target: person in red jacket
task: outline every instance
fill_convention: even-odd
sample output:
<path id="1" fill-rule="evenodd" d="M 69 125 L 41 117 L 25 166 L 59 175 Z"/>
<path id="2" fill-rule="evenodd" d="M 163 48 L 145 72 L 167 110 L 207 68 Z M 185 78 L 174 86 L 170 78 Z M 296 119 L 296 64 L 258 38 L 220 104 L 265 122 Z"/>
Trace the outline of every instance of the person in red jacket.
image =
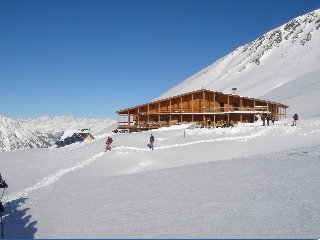
<path id="1" fill-rule="evenodd" d="M 113 141 L 114 140 L 110 137 L 108 137 L 106 143 L 106 151 L 111 151 L 111 145 Z"/>

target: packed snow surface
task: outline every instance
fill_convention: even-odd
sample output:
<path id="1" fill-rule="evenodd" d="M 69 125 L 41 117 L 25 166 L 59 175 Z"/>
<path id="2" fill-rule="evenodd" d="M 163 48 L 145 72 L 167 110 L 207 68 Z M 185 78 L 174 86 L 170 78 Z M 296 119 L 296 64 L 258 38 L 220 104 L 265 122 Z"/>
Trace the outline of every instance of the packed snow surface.
<path id="1" fill-rule="evenodd" d="M 231 237 L 242 238 L 251 237 L 271 238 L 296 237 L 313 238 L 319 236 L 320 214 L 320 179 L 319 175 L 320 163 L 320 120 L 316 119 L 300 120 L 297 127 L 293 127 L 290 120 L 277 121 L 274 126 L 261 126 L 261 122 L 237 125 L 233 128 L 218 129 L 193 128 L 185 125 L 145 132 L 126 134 L 121 133 L 113 134 L 110 128 L 90 142 L 73 144 L 62 148 L 32 149 L 0 153 L 1 172 L 10 186 L 3 198 L 6 208 L 4 220 L 7 237 L 16 238 L 28 237 L 45 238 L 202 238 L 214 237 L 219 238 Z M 112 152 L 103 152 L 107 135 L 113 137 L 114 141 Z M 155 150 L 149 150 L 146 145 L 152 132 L 155 137 Z M 9 201 L 12 215 L 9 215 Z"/>

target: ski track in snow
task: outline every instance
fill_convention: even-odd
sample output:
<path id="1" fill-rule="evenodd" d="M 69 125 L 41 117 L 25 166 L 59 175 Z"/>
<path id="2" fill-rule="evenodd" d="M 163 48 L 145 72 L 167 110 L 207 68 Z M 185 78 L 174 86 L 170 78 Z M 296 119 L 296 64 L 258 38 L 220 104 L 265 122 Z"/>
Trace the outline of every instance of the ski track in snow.
<path id="1" fill-rule="evenodd" d="M 44 178 L 33 186 L 29 187 L 17 192 L 10 195 L 3 200 L 10 201 L 15 200 L 27 195 L 32 192 L 41 188 L 48 187 L 58 181 L 62 177 L 67 174 L 91 164 L 97 160 L 104 155 L 104 151 L 97 154 L 75 166 L 64 169 L 62 169 L 55 173 Z M 246 141 L 250 139 L 264 135 L 266 132 L 265 130 L 245 136 L 235 137 L 229 137 L 214 139 L 201 140 L 197 141 L 179 144 L 175 144 L 164 146 L 160 146 L 154 149 L 155 151 L 188 146 L 197 144 L 206 143 L 226 141 Z M 121 146 L 122 147 L 117 147 L 113 148 L 113 151 L 119 150 L 140 151 L 151 151 L 147 148 L 141 148 Z"/>
<path id="2" fill-rule="evenodd" d="M 18 199 L 24 196 L 26 196 L 31 192 L 42 188 L 47 187 L 53 184 L 57 181 L 63 176 L 78 169 L 82 168 L 92 163 L 102 156 L 104 152 L 100 152 L 99 154 L 95 155 L 79 164 L 69 168 L 59 170 L 58 172 L 48 176 L 48 177 L 43 178 L 40 182 L 31 187 L 26 188 L 18 192 L 12 194 L 8 196 L 5 200 L 6 201 L 10 201 Z"/>
<path id="3" fill-rule="evenodd" d="M 154 150 L 161 150 L 174 148 L 179 147 L 183 147 L 197 144 L 206 143 L 216 142 L 227 141 L 246 141 L 253 138 L 257 137 L 262 136 L 265 131 L 261 131 L 261 132 L 254 133 L 250 135 L 237 137 L 227 137 L 215 139 L 200 140 L 198 141 L 190 142 L 179 144 L 175 144 L 163 146 L 155 147 Z M 120 150 L 143 151 L 151 151 L 147 148 L 141 148 L 133 147 L 119 146 L 121 147 L 112 148 L 115 150 L 122 149 Z"/>

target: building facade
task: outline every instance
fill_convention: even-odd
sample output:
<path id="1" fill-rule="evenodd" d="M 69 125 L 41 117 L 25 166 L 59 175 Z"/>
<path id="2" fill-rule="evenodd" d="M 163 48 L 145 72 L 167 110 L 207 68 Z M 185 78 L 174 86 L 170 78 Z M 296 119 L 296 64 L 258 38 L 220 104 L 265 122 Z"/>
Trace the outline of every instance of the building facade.
<path id="1" fill-rule="evenodd" d="M 155 101 L 121 110 L 117 111 L 118 117 L 118 129 L 126 129 L 129 131 L 136 131 L 152 129 L 184 123 L 194 123 L 205 126 L 210 127 L 218 126 L 224 123 L 230 123 L 235 124 L 240 122 L 245 123 L 252 123 L 260 116 L 265 115 L 274 116 L 275 121 L 286 117 L 286 110 L 287 106 L 283 104 L 257 99 L 245 97 L 233 94 L 229 94 L 203 89 L 191 92 Z"/>

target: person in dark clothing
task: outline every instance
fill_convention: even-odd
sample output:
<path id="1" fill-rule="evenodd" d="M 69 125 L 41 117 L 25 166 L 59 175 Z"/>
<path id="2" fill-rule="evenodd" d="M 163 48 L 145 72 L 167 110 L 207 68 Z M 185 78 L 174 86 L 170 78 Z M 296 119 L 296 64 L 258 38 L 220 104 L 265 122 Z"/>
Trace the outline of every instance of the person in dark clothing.
<path id="1" fill-rule="evenodd" d="M 291 126 L 296 126 L 296 124 L 298 119 L 298 115 L 296 112 L 293 116 L 293 121 Z"/>
<path id="2" fill-rule="evenodd" d="M 266 118 L 267 122 L 267 126 L 269 126 L 270 119 L 270 115 L 267 115 Z"/>
<path id="3" fill-rule="evenodd" d="M 0 173 L 0 188 L 8 188 L 8 186 L 4 179 L 2 177 Z"/>
<path id="4" fill-rule="evenodd" d="M 275 117 L 272 115 L 271 116 L 271 121 L 274 126 Z"/>
<path id="5" fill-rule="evenodd" d="M 151 133 L 150 140 L 149 147 L 152 151 L 154 147 L 154 137 Z"/>
<path id="6" fill-rule="evenodd" d="M 265 115 L 262 115 L 261 120 L 262 118 L 263 124 L 262 126 L 265 126 L 265 122 L 266 118 Z"/>

